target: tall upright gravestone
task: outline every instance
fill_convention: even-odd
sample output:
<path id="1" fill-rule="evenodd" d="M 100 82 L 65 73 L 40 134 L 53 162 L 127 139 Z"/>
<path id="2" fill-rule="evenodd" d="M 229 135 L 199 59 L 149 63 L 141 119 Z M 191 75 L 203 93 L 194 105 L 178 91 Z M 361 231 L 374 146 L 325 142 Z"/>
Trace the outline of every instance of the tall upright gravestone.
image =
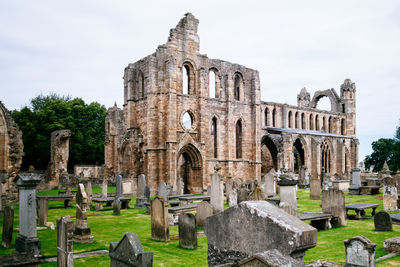
<path id="1" fill-rule="evenodd" d="M 73 267 L 73 243 L 72 239 L 74 227 L 74 223 L 69 216 L 63 216 L 57 220 L 57 267 Z"/>
<path id="2" fill-rule="evenodd" d="M 146 203 L 148 203 L 148 201 L 146 197 L 145 196 L 146 183 L 144 174 L 140 174 L 138 177 L 137 196 L 135 206 L 135 208 L 144 208 L 146 207 Z"/>
<path id="3" fill-rule="evenodd" d="M 14 180 L 14 183 L 16 183 L 19 189 L 19 234 L 16 239 L 16 251 L 20 253 L 26 253 L 30 254 L 34 257 L 41 257 L 41 248 L 40 241 L 37 236 L 36 221 L 36 187 L 40 182 L 41 180 L 39 176 L 35 174 L 28 174 L 24 175 L 18 174 Z"/>
<path id="4" fill-rule="evenodd" d="M 330 189 L 322 191 L 322 210 L 324 213 L 328 213 L 332 214 L 333 217 L 331 221 L 333 227 L 343 226 L 347 225 L 346 218 L 345 198 L 344 195 L 343 191 L 336 189 L 328 188 Z"/>
<path id="5" fill-rule="evenodd" d="M 181 213 L 179 216 L 179 245 L 184 248 L 191 249 L 196 249 L 198 245 L 197 242 L 197 234 L 196 219 L 194 215 L 190 213 Z"/>
<path id="6" fill-rule="evenodd" d="M 169 239 L 169 235 L 168 212 L 168 201 L 166 201 L 162 198 L 156 197 L 151 202 L 151 229 L 152 239 L 162 241 L 168 241 Z"/>
<path id="7" fill-rule="evenodd" d="M 213 207 L 215 212 L 219 212 L 224 210 L 224 204 L 222 180 L 222 176 L 218 172 L 220 168 L 221 167 L 217 166 L 215 168 L 215 172 L 209 176 L 211 176 L 211 191 L 210 202 Z"/>
<path id="8" fill-rule="evenodd" d="M 14 221 L 14 206 L 6 206 L 4 210 L 3 224 L 2 239 L 2 246 L 7 248 L 11 248 L 12 244 L 13 223 Z"/>
<path id="9" fill-rule="evenodd" d="M 386 175 L 382 180 L 383 189 L 382 187 L 383 195 L 383 207 L 385 211 L 397 211 L 398 209 L 397 200 L 398 202 L 398 194 L 396 184 L 396 180 L 389 175 Z"/>
<path id="10" fill-rule="evenodd" d="M 91 230 L 87 222 L 87 215 L 88 201 L 84 186 L 83 184 L 79 184 L 78 187 L 78 191 L 76 195 L 76 223 L 74 233 L 74 241 L 81 243 L 92 243 L 93 241 L 93 236 L 91 236 Z"/>

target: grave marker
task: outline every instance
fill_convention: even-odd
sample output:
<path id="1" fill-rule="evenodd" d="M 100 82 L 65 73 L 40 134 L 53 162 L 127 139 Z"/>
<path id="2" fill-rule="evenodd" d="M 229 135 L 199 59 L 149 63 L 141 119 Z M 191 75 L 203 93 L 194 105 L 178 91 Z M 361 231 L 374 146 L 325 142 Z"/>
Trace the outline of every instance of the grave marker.
<path id="1" fill-rule="evenodd" d="M 330 188 L 330 189 L 322 191 L 322 205 L 321 203 L 323 213 L 328 213 L 332 214 L 333 218 L 331 219 L 331 223 L 333 227 L 343 226 L 347 225 L 346 218 L 345 198 L 344 195 L 343 191 L 336 189 L 334 189 Z"/>
<path id="2" fill-rule="evenodd" d="M 74 227 L 74 223 L 69 216 L 63 216 L 57 220 L 57 267 L 73 267 L 73 243 L 72 239 Z"/>
<path id="3" fill-rule="evenodd" d="M 196 212 L 196 218 L 197 226 L 202 227 L 204 224 L 204 220 L 208 217 L 213 215 L 213 207 L 210 203 L 206 201 L 203 201 L 197 205 Z"/>
<path id="4" fill-rule="evenodd" d="M 168 212 L 168 201 L 165 201 L 163 198 L 157 197 L 151 201 L 151 229 L 152 239 L 162 241 L 168 241 L 169 239 L 169 235 Z"/>
<path id="5" fill-rule="evenodd" d="M 4 210 L 3 224 L 2 237 L 2 246 L 6 248 L 11 248 L 12 244 L 13 225 L 14 219 L 14 206 L 6 206 Z"/>
<path id="6" fill-rule="evenodd" d="M 375 230 L 378 231 L 392 231 L 392 220 L 390 216 L 387 212 L 383 211 L 380 211 L 374 215 L 374 220 Z"/>
<path id="7" fill-rule="evenodd" d="M 197 247 L 197 234 L 196 219 L 194 215 L 190 213 L 181 213 L 178 220 L 179 226 L 179 245 L 184 248 L 191 249 L 196 249 Z"/>
<path id="8" fill-rule="evenodd" d="M 346 250 L 346 266 L 354 266 L 371 267 L 375 267 L 375 252 L 376 244 L 370 242 L 370 240 L 363 236 L 357 236 L 350 239 L 344 241 L 345 246 Z"/>

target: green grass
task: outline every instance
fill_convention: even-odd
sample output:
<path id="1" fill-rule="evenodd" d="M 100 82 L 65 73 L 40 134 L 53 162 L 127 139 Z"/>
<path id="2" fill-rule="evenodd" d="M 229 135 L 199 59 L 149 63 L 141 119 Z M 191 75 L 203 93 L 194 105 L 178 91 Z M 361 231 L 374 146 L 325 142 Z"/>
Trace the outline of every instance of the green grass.
<path id="1" fill-rule="evenodd" d="M 195 250 L 189 250 L 179 247 L 178 240 L 173 240 L 166 242 L 159 242 L 151 239 L 150 216 L 145 214 L 145 210 L 130 209 L 121 211 L 122 216 L 114 216 L 111 207 L 105 207 L 104 211 L 88 211 L 88 222 L 95 240 L 92 244 L 84 244 L 74 243 L 74 253 L 78 253 L 103 249 L 108 250 L 110 242 L 118 242 L 125 232 L 136 232 L 146 252 L 154 252 L 154 266 L 207 266 L 207 242 L 206 237 L 199 237 L 198 242 L 199 248 Z M 345 259 L 345 252 L 343 240 L 359 235 L 365 236 L 377 244 L 376 259 L 386 254 L 383 250 L 383 241 L 388 238 L 400 235 L 400 226 L 394 225 L 392 232 L 375 232 L 373 219 L 359 221 L 347 220 L 347 226 L 318 232 L 318 243 L 316 247 L 308 250 L 304 258 L 304 262 L 311 262 L 319 259 L 333 261 L 344 265 Z M 42 246 L 42 253 L 47 257 L 56 257 L 56 234 L 55 230 L 37 230 Z M 56 219 L 64 215 L 75 216 L 75 202 L 71 208 L 64 209 L 63 202 L 50 201 L 48 221 L 56 224 Z M 320 200 L 309 200 L 309 190 L 299 190 L 297 195 L 299 212 L 320 210 Z M 108 255 L 76 259 L 74 262 L 75 266 L 109 266 L 110 260 Z M 375 203 L 382 204 L 382 195 L 368 196 L 354 196 L 346 194 L 346 204 L 359 203 Z M 400 266 L 400 255 L 379 263 L 375 266 Z M 18 232 L 14 230 L 13 237 L 14 241 L 12 249 L 0 248 L 0 255 L 11 254 L 15 249 L 15 242 Z M 15 205 L 15 214 L 14 229 L 18 226 L 18 205 Z M 174 226 L 170 228 L 170 236 L 178 235 L 178 227 Z M 57 194 L 56 190 L 39 192 L 39 194 Z M 100 193 L 101 187 L 93 187 L 93 192 Z M 56 266 L 56 263 L 46 263 L 41 266 Z M 116 187 L 109 187 L 109 192 L 114 192 Z M 132 198 L 131 207 L 135 202 L 135 198 Z M 0 218 L 0 228 L 4 219 Z M 376 211 L 382 210 L 381 204 Z"/>

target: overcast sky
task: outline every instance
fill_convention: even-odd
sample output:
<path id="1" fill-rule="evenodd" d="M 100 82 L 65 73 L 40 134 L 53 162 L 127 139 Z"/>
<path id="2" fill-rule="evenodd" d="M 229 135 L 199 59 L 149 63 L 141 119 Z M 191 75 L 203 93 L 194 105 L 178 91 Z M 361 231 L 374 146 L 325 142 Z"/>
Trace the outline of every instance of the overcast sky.
<path id="1" fill-rule="evenodd" d="M 83 98 L 87 102 L 96 101 L 109 107 L 116 101 L 120 107 L 123 101 L 123 84 L 122 79 L 124 67 L 154 52 L 158 45 L 166 43 L 169 32 L 188 11 L 199 19 L 200 52 L 210 57 L 241 64 L 259 71 L 261 82 L 262 100 L 296 104 L 299 91 L 304 87 L 312 94 L 317 90 L 333 88 L 339 93 L 340 86 L 346 78 L 351 78 L 357 88 L 357 136 L 360 140 L 360 161 L 371 152 L 371 142 L 382 137 L 393 137 L 400 118 L 400 1 L 377 0 L 343 1 L 215 1 L 98 1 L 39 1 L 1 0 L 0 8 L 0 99 L 8 109 L 18 109 L 27 104 L 34 96 L 51 92 Z"/>

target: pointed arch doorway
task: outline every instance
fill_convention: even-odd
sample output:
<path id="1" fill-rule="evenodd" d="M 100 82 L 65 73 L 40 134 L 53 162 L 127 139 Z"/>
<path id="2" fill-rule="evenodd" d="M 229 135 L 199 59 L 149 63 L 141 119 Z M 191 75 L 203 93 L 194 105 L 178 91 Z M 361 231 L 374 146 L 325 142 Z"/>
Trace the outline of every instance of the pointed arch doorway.
<path id="1" fill-rule="evenodd" d="M 203 184 L 202 169 L 202 159 L 201 155 L 199 151 L 195 146 L 191 144 L 187 144 L 179 151 L 177 159 L 177 169 L 178 179 L 182 178 L 183 184 L 183 188 L 184 194 L 193 193 L 197 193 L 202 191 Z"/>

